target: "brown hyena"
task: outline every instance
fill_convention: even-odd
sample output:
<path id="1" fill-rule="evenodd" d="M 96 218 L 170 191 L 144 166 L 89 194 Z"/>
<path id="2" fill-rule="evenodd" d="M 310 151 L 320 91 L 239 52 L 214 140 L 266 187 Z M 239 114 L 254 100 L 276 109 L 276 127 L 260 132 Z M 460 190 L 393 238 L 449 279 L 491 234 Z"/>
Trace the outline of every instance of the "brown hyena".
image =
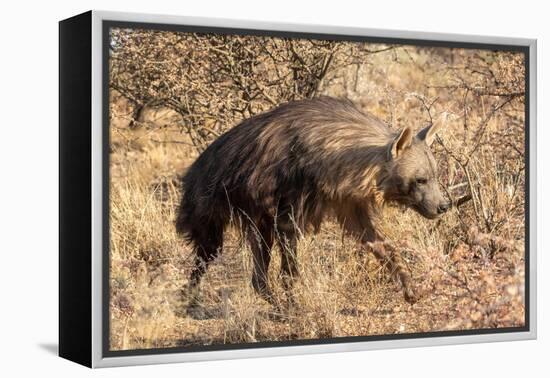
<path id="1" fill-rule="evenodd" d="M 211 261 L 222 251 L 223 234 L 231 219 L 237 219 L 243 233 L 247 235 L 254 258 L 252 284 L 255 290 L 266 299 L 271 298 L 266 278 L 273 244 L 277 243 L 282 255 L 281 273 L 285 277 L 297 276 L 297 236 L 311 230 L 317 231 L 325 216 L 333 215 L 347 233 L 352 235 L 399 276 L 404 287 L 405 299 L 411 302 L 415 300 L 408 273 L 403 269 L 399 253 L 383 242 L 383 236 L 377 227 L 384 202 L 393 201 L 413 209 L 427 218 L 434 219 L 449 209 L 450 203 L 443 197 L 438 184 L 436 163 L 429 146 L 435 135 L 435 126 L 428 126 L 414 136 L 409 126 L 396 133 L 375 117 L 358 109 L 349 100 L 327 97 L 285 103 L 272 110 L 245 120 L 218 138 L 197 159 L 183 178 L 183 195 L 176 223 L 177 231 L 193 243 L 196 255 L 195 266 L 190 277 L 190 287 L 196 287 Z"/>

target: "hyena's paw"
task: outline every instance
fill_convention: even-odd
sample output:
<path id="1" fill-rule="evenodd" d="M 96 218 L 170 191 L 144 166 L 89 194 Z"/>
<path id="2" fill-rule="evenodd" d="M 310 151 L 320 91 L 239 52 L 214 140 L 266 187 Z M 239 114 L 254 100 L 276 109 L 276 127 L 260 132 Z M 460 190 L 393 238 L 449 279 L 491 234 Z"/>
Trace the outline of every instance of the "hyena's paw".
<path id="1" fill-rule="evenodd" d="M 411 288 L 405 288 L 403 289 L 404 293 L 404 297 L 405 301 L 412 305 L 413 304 L 415 304 L 420 298 L 420 297 L 419 293 L 415 291 Z"/>
<path id="2" fill-rule="evenodd" d="M 176 309 L 175 314 L 180 317 L 190 317 L 196 320 L 203 320 L 208 319 L 211 317 L 209 313 L 205 308 L 201 300 L 200 290 L 198 286 L 184 285 L 179 291 L 179 303 Z"/>
<path id="3" fill-rule="evenodd" d="M 195 320 L 202 320 L 211 319 L 212 317 L 206 310 L 204 307 L 198 304 L 192 304 L 194 305 L 189 305 L 186 310 L 186 314 L 190 317 Z"/>

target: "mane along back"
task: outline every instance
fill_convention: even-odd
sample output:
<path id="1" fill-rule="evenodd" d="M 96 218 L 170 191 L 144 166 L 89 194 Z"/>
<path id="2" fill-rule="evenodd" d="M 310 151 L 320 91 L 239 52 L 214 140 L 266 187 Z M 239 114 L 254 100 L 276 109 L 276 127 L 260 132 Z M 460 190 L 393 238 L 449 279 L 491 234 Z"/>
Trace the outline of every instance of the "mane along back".
<path id="1" fill-rule="evenodd" d="M 325 211 L 335 203 L 355 198 L 376 198 L 376 177 L 387 155 L 387 147 L 394 135 L 388 127 L 374 116 L 361 111 L 349 100 L 325 97 L 286 103 L 272 110 L 245 120 L 221 136 L 208 147 L 191 166 L 183 179 L 183 195 L 177 222 L 179 231 L 184 233 L 191 223 L 199 221 L 207 224 L 212 218 L 228 218 L 233 214 L 243 215 L 253 220 L 268 216 L 275 216 L 282 211 L 293 210 L 297 222 L 317 227 Z"/>

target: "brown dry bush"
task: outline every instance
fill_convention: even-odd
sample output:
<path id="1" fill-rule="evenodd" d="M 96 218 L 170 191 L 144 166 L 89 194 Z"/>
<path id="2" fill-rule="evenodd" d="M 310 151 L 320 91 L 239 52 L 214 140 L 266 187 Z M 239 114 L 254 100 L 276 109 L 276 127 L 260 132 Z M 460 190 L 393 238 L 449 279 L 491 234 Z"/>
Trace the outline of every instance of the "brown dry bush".
<path id="1" fill-rule="evenodd" d="M 520 53 L 258 37 L 116 29 L 111 31 L 110 71 L 111 225 L 110 293 L 111 349 L 125 349 L 450 330 L 520 326 L 524 324 L 525 241 L 524 56 Z M 279 306 L 272 307 L 258 298 L 250 287 L 251 259 L 249 248 L 234 230 L 227 233 L 223 252 L 204 278 L 201 300 L 209 318 L 197 321 L 185 313 L 186 299 L 183 292 L 192 263 L 191 251 L 175 234 L 173 222 L 179 197 L 179 176 L 211 141 L 243 119 L 289 100 L 323 95 L 346 96 L 396 129 L 407 125 L 417 129 L 440 117 L 446 117 L 445 126 L 433 147 L 440 166 L 441 183 L 456 206 L 440 220 L 430 222 L 409 211 L 388 207 L 383 227 L 386 235 L 404 251 L 405 262 L 423 296 L 414 306 L 404 302 L 398 282 L 373 257 L 365 253 L 332 222 L 325 223 L 319 235 L 305 235 L 299 242 L 300 277 L 289 299 L 278 279 L 279 259 L 277 252 L 269 275 Z"/>

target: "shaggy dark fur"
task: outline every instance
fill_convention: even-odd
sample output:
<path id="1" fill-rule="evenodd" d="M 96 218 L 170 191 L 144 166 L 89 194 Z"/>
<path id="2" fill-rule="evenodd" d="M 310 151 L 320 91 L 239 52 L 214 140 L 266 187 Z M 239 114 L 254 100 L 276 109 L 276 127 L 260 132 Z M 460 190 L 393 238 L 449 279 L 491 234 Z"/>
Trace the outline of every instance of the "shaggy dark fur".
<path id="1" fill-rule="evenodd" d="M 249 239 L 254 258 L 253 285 L 256 291 L 265 297 L 269 297 L 267 277 L 272 245 L 277 242 L 282 253 L 282 273 L 286 276 L 295 276 L 298 272 L 296 265 L 296 242 L 299 234 L 318 229 L 326 215 L 334 215 L 345 230 L 365 244 L 383 239 L 375 226 L 384 201 L 395 201 L 412 208 L 428 218 L 433 218 L 450 207 L 442 196 L 437 183 L 437 167 L 428 146 L 436 130 L 430 126 L 414 137 L 409 127 L 396 134 L 375 117 L 358 109 L 349 100 L 326 97 L 286 103 L 270 111 L 245 120 L 218 138 L 196 160 L 183 178 L 183 194 L 176 223 L 177 231 L 193 243 L 196 253 L 196 264 L 190 279 L 190 285 L 195 287 L 211 262 L 222 249 L 224 231 L 233 219 Z M 382 259 L 390 258 L 374 248 L 374 253 Z"/>

